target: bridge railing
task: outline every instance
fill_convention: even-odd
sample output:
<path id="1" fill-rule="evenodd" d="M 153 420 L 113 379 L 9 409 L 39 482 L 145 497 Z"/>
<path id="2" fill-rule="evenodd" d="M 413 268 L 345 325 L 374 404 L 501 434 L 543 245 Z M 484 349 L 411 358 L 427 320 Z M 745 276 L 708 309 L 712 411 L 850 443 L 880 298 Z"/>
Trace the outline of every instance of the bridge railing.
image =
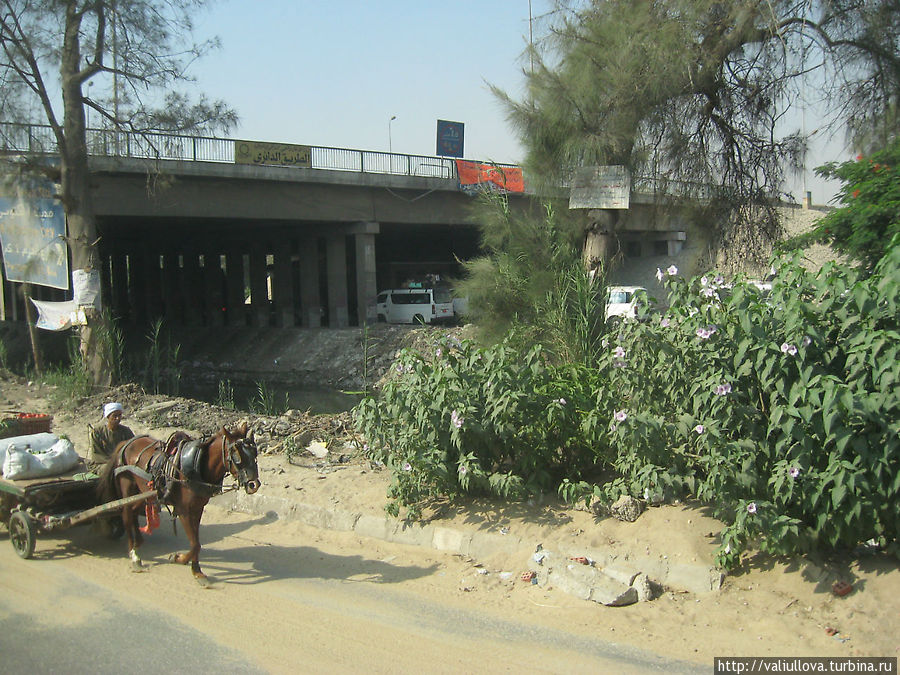
<path id="1" fill-rule="evenodd" d="M 92 128 L 87 130 L 86 138 L 89 154 L 93 156 L 118 157 L 221 163 L 234 163 L 236 139 L 182 135 L 166 133 L 139 133 Z M 342 171 L 449 179 L 457 179 L 456 160 L 444 157 L 415 155 L 309 145 L 311 168 Z M 52 154 L 56 152 L 55 138 L 50 127 L 46 125 L 0 123 L 0 151 L 7 153 L 43 153 Z"/>

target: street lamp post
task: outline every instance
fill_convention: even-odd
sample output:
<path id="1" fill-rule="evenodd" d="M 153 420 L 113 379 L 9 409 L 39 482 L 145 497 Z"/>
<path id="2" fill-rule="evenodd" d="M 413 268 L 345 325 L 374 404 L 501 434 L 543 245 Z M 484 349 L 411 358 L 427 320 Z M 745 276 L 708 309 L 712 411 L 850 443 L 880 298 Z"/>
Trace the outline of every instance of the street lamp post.
<path id="1" fill-rule="evenodd" d="M 392 154 L 392 145 L 391 130 L 391 126 L 392 122 L 398 117 L 396 115 L 392 115 L 389 121 L 388 127 L 389 135 L 389 153 Z"/>

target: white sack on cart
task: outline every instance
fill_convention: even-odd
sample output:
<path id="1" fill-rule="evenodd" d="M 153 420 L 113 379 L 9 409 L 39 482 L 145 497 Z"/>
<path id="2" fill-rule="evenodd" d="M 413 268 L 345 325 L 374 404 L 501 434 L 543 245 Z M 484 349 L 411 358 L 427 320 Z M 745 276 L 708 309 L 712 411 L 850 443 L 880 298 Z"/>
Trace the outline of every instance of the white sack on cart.
<path id="1" fill-rule="evenodd" d="M 61 474 L 73 468 L 79 463 L 80 459 L 71 442 L 67 439 L 59 439 L 52 447 L 43 452 L 32 454 L 26 451 L 23 446 L 12 446 L 7 448 L 6 457 L 3 463 L 3 476 L 9 480 L 49 477 Z"/>
<path id="2" fill-rule="evenodd" d="M 30 446 L 33 452 L 43 452 L 49 449 L 60 440 L 57 435 L 47 432 L 43 432 L 35 434 L 18 436 L 0 439 L 0 467 L 2 467 L 5 459 L 7 447 L 16 446 L 21 447 Z"/>

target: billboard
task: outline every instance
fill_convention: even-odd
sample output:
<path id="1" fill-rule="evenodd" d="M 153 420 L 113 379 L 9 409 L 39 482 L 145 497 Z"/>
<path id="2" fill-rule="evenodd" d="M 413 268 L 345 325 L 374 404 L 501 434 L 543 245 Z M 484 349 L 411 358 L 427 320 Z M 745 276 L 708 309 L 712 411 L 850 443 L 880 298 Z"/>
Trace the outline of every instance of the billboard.
<path id="1" fill-rule="evenodd" d="M 625 166 L 612 165 L 605 166 L 579 167 L 576 172 L 571 189 L 569 209 L 628 209 L 630 204 L 631 179 L 628 171 Z"/>
<path id="2" fill-rule="evenodd" d="M 509 192 L 524 192 L 524 181 L 522 169 L 518 167 L 506 167 L 497 165 L 460 160 L 456 160 L 457 170 L 461 189 L 471 186 L 488 187 Z"/>
<path id="3" fill-rule="evenodd" d="M 305 168 L 311 168 L 311 146 L 276 143 L 271 143 L 248 141 L 234 141 L 234 163 L 239 164 L 278 166 L 285 166 Z"/>
<path id="4" fill-rule="evenodd" d="M 437 120 L 437 145 L 436 154 L 439 156 L 445 156 L 461 158 L 464 154 L 464 123 L 441 120 Z"/>
<path id="5" fill-rule="evenodd" d="M 54 183 L 44 178 L 33 176 L 18 176 L 14 179 L 0 182 L 0 245 L 2 249 L 5 274 L 8 281 L 36 284 L 65 290 L 69 289 L 68 254 L 66 240 L 65 213 L 62 205 L 56 197 L 57 189 Z"/>

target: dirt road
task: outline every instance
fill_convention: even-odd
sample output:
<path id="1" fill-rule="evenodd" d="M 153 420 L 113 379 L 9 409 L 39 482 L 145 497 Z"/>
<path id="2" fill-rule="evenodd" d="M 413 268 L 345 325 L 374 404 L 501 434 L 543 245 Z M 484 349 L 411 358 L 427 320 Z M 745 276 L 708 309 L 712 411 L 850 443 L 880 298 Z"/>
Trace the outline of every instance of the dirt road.
<path id="1" fill-rule="evenodd" d="M 471 565 L 461 558 L 383 542 L 351 541 L 352 535 L 318 531 L 293 523 L 277 522 L 209 508 L 202 529 L 204 570 L 217 580 L 212 589 L 203 590 L 192 579 L 188 568 L 163 562 L 169 552 L 187 544 L 180 532 L 174 537 L 166 518 L 142 550 L 150 569 L 141 575 L 130 571 L 122 542 L 109 542 L 87 527 L 39 538 L 34 560 L 20 560 L 5 540 L 0 547 L 0 628 L 8 643 L 19 625 L 38 627 L 16 655 L 5 652 L 6 661 L 41 663 L 38 654 L 58 644 L 58 634 L 76 632 L 94 661 L 106 655 L 99 627 L 116 621 L 117 612 L 127 612 L 128 629 L 116 631 L 119 651 L 126 635 L 138 653 L 148 643 L 173 653 L 166 660 L 177 664 L 180 649 L 193 650 L 193 658 L 213 644 L 209 665 L 198 672 L 244 672 L 258 668 L 271 673 L 324 672 L 421 673 L 498 672 L 696 672 L 702 666 L 679 663 L 611 643 L 600 626 L 590 631 L 579 620 L 567 627 L 564 616 L 582 602 L 522 585 L 506 593 L 460 598 L 459 581 L 471 572 Z M 148 640 L 156 623 L 170 625 L 170 637 L 187 632 L 196 636 L 185 646 L 172 639 Z M 91 672 L 120 672 L 122 662 L 107 654 L 108 661 L 90 664 Z M 155 662 L 135 654 L 131 662 L 139 673 Z M 555 617 L 556 628 L 538 618 L 541 613 Z M 76 662 L 79 643 L 69 647 Z M 117 598 L 123 606 L 102 599 Z M 523 602 L 534 609 L 523 613 Z"/>

